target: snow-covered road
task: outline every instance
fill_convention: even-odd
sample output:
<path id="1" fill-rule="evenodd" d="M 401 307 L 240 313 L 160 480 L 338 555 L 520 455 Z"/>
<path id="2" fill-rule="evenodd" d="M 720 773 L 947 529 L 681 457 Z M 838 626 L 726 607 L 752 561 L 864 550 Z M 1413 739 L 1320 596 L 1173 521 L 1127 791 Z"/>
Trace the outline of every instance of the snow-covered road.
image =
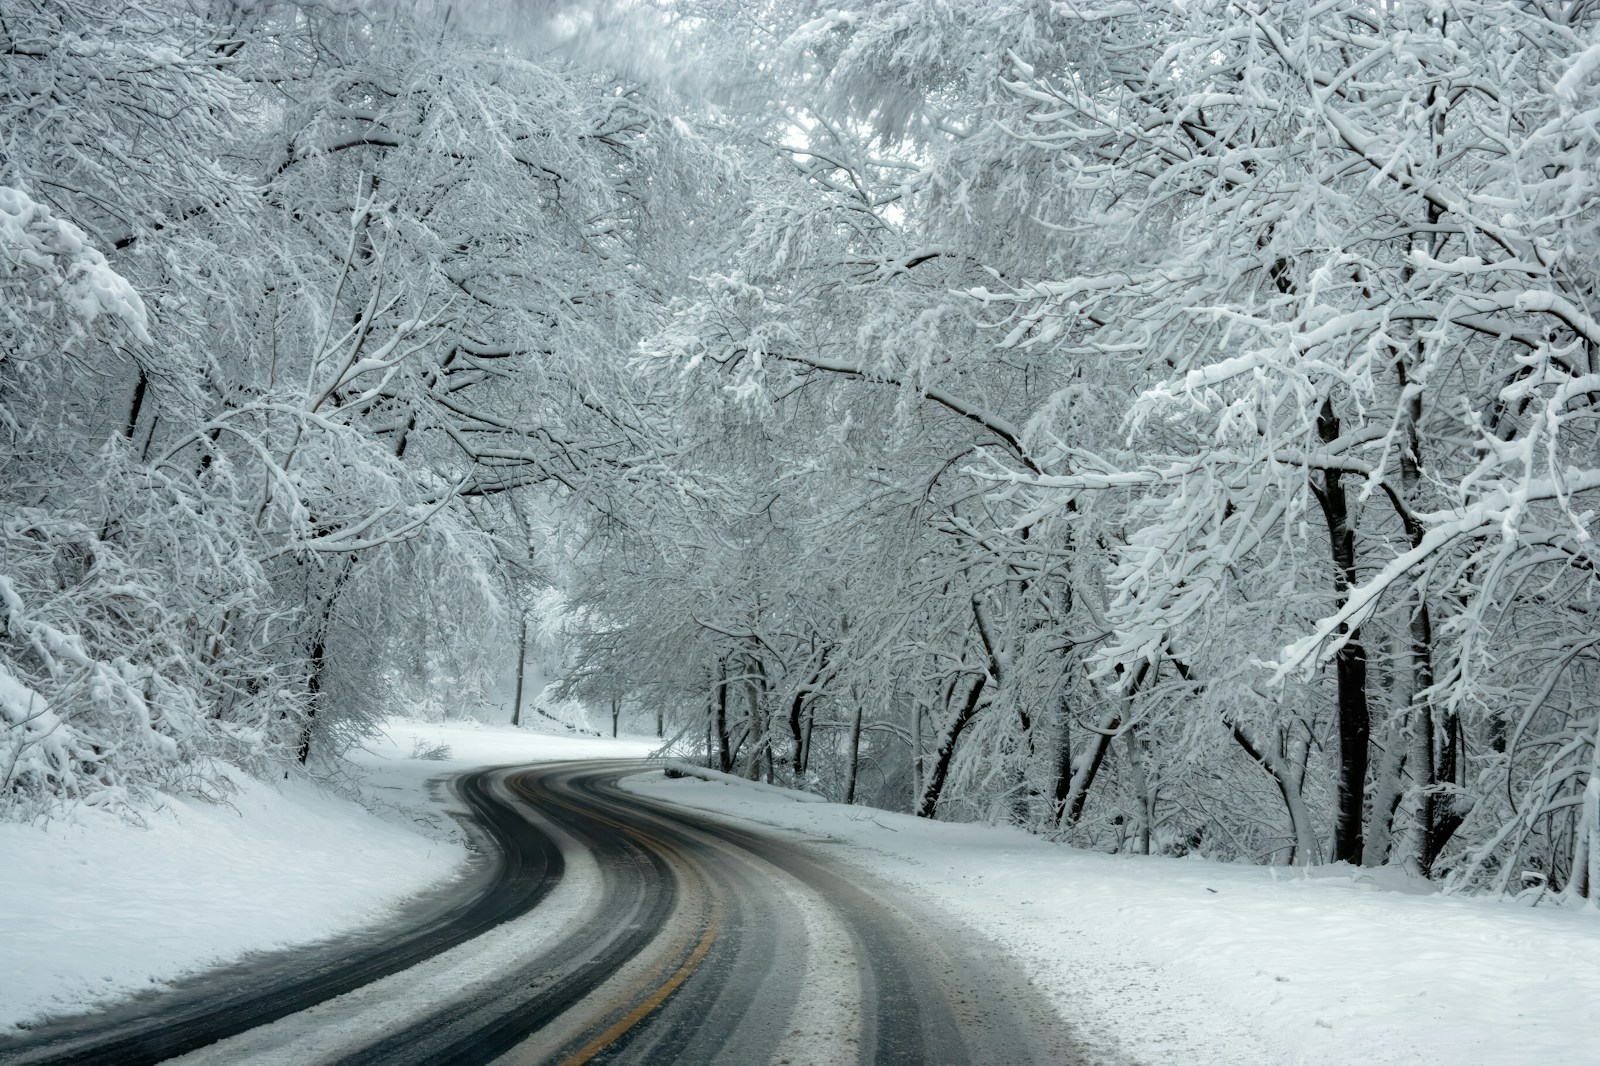
<path id="1" fill-rule="evenodd" d="M 638 762 L 583 762 L 468 773 L 456 788 L 503 859 L 485 885 L 467 885 L 469 902 L 414 925 L 400 918 L 386 939 L 299 954 L 301 969 L 281 965 L 217 978 L 75 1032 L 40 1031 L 14 1058 L 20 1064 L 183 1062 L 193 1066 L 338 1063 L 395 1066 L 490 1062 L 745 1063 L 1083 1063 L 1068 1028 L 1006 958 L 942 917 L 854 870 L 842 875 L 831 858 L 810 856 L 771 834 L 724 826 L 697 812 L 624 794 L 615 783 L 640 771 Z"/>
<path id="2" fill-rule="evenodd" d="M 1591 913 L 1440 897 L 1372 872 L 1330 867 L 1310 874 L 1182 859 L 1107 856 L 1076 851 L 1003 828 L 935 823 L 739 781 L 668 780 L 657 769 L 625 778 L 632 801 L 608 794 L 612 821 L 663 817 L 695 834 L 706 855 L 623 861 L 621 869 L 716 863 L 742 888 L 724 888 L 722 928 L 762 929 L 720 965 L 708 954 L 670 995 L 656 1016 L 680 1020 L 637 1046 L 663 1049 L 701 1033 L 696 1055 L 723 1044 L 749 1059 L 754 1033 L 767 1035 L 772 1061 L 840 1061 L 885 1022 L 871 997 L 882 974 L 859 924 L 872 906 L 829 902 L 852 887 L 896 911 L 890 945 L 913 944 L 922 929 L 962 943 L 960 968 L 980 979 L 976 1002 L 994 975 L 1012 975 L 1014 1001 L 1037 997 L 1044 1015 L 1069 1021 L 1071 1053 L 1091 1063 L 1278 1063 L 1591 1064 L 1600 1041 L 1600 924 Z M 650 741 L 615 742 L 489 727 L 394 723 L 390 740 L 366 756 L 371 788 L 387 799 L 385 820 L 325 796 L 246 785 L 230 810 L 178 804 L 144 831 L 93 823 L 55 830 L 117 859 L 88 878 L 64 865 L 70 849 L 42 831 L 8 827 L 0 851 L 7 877 L 7 921 L 0 925 L 0 1000 L 15 1021 L 55 1007 L 94 1006 L 140 986 L 158 989 L 223 959 L 406 921 L 405 897 L 447 898 L 475 874 L 429 780 L 497 763 L 643 755 Z M 465 943 L 292 1018 L 253 1029 L 193 1061 L 317 1062 L 342 1060 L 408 1028 L 445 1004 L 487 1004 L 510 972 L 548 978 L 554 948 L 594 922 L 608 882 L 603 849 L 547 818 L 542 829 L 558 841 L 565 872 L 538 907 Z M 702 874 L 674 879 L 676 902 L 658 917 L 610 920 L 612 931 L 644 938 L 596 1002 L 624 1018 L 680 972 L 701 941 L 713 895 Z M 528 1062 L 599 1034 L 567 1017 L 520 1059 Z M 452 760 L 434 763 L 405 757 L 415 741 L 451 744 Z M 757 987 L 785 965 L 796 971 L 739 1006 L 728 990 Z M 546 791 L 535 806 L 551 810 L 575 798 Z"/>

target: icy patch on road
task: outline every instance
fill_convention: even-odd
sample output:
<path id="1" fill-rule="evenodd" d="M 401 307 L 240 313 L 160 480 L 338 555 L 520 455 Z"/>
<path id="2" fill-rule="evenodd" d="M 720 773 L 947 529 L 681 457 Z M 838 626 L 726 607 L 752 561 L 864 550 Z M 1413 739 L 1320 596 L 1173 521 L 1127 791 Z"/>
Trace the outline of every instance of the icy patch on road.
<path id="1" fill-rule="evenodd" d="M 745 785 L 647 774 L 626 779 L 624 787 L 641 795 L 801 834 L 799 843 L 859 867 L 950 913 L 1001 945 L 1107 1061 L 1132 1060 L 1146 1066 L 1248 1064 L 1522 1064 L 1588 1066 L 1600 1047 L 1600 923 L 1593 914 L 1385 890 L 1365 872 L 1331 867 L 1304 873 L 1196 860 L 1104 855 L 1061 847 L 1013 829 L 935 822 L 863 807 L 801 802 Z"/>

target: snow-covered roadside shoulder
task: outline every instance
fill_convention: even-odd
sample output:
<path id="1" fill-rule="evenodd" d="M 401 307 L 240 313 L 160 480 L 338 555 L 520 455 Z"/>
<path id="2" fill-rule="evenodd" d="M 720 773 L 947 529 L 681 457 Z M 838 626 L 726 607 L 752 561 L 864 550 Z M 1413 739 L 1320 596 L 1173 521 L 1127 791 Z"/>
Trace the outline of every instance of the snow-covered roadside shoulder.
<path id="1" fill-rule="evenodd" d="M 236 791 L 222 804 L 172 797 L 139 827 L 98 811 L 80 809 L 71 819 L 42 826 L 0 824 L 0 1039 L 43 1017 L 79 1014 L 250 954 L 314 942 L 380 923 L 401 903 L 460 874 L 467 857 L 462 835 L 444 809 L 448 799 L 429 781 L 485 765 L 591 757 L 629 758 L 648 753 L 650 742 L 561 736 L 467 723 L 435 724 L 395 721 L 380 740 L 358 755 L 372 808 L 329 794 L 302 780 L 267 784 L 237 774 Z M 451 747 L 451 758 L 425 761 L 409 758 L 415 741 Z"/>
<path id="2" fill-rule="evenodd" d="M 1315 876 L 1194 860 L 1101 855 L 1060 847 L 1012 829 L 931 822 L 867 808 L 795 800 L 776 791 L 651 773 L 626 779 L 623 786 L 642 795 L 833 842 L 813 845 L 957 917 L 1003 946 L 1108 1060 L 1143 1064 L 1404 1064 L 1588 1066 L 1600 1050 L 1600 915 L 1384 890 L 1348 868 Z"/>
<path id="3" fill-rule="evenodd" d="M 177 797 L 144 817 L 144 829 L 97 811 L 77 811 L 69 822 L 34 826 L 0 824 L 0 869 L 4 870 L 4 921 L 0 923 L 0 1035 L 42 1015 L 74 1014 L 251 952 L 319 939 L 378 920 L 391 904 L 451 875 L 466 858 L 462 844 L 431 838 L 378 817 L 351 801 L 326 795 L 306 782 L 287 781 L 277 787 L 236 775 L 237 790 L 222 804 Z"/>

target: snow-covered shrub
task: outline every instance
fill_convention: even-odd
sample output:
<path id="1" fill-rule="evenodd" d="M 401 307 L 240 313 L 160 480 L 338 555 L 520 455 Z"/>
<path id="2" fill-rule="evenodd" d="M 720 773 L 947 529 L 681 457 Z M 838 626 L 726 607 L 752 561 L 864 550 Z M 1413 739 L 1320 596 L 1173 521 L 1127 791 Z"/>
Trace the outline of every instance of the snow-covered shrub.
<path id="1" fill-rule="evenodd" d="M 77 227 L 16 188 L 0 187 L 0 464 L 12 475 L 0 490 L 0 715 L 0 816 L 66 800 L 115 805 L 138 800 L 152 788 L 204 785 L 209 758 L 260 769 L 280 754 L 304 706 L 294 666 L 276 666 L 266 654 L 220 656 L 216 634 L 230 625 L 259 632 L 268 621 L 258 610 L 266 583 L 236 514 L 199 495 L 194 486 L 140 464 L 120 438 L 69 464 L 73 439 L 95 416 L 62 411 L 60 394 L 81 366 L 124 338 L 151 341 L 145 303 Z"/>
<path id="2" fill-rule="evenodd" d="M 415 760 L 430 761 L 444 761 L 451 758 L 451 747 L 447 744 L 430 742 L 420 737 L 413 739 L 412 751 L 408 757 Z"/>
<path id="3" fill-rule="evenodd" d="M 205 732 L 182 650 L 169 643 L 177 630 L 167 601 L 168 577 L 110 531 L 107 517 L 97 506 L 99 481 L 81 477 L 63 499 L 38 460 L 52 449 L 36 416 L 50 405 L 41 385 L 53 382 L 57 362 L 87 358 L 119 332 L 148 341 L 148 321 L 142 299 L 78 228 L 15 187 L 0 187 L 0 433 L 0 463 L 10 475 L 0 494 L 0 706 L 0 810 L 61 798 L 116 805 L 154 777 L 151 768 L 176 765 L 192 737 Z"/>
<path id="4" fill-rule="evenodd" d="M 551 686 L 537 695 L 531 703 L 534 713 L 558 723 L 575 732 L 599 735 L 590 723 L 588 706 L 579 699 L 555 695 L 555 686 Z"/>

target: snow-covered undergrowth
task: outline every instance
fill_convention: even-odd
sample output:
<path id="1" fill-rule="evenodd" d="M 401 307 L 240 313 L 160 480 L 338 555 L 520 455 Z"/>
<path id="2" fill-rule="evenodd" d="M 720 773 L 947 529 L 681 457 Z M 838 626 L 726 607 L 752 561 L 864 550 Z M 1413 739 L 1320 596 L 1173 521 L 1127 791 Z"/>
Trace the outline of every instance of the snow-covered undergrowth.
<path id="1" fill-rule="evenodd" d="M 1200 860 L 1107 855 L 1057 846 L 1014 829 L 930 821 L 868 808 L 813 802 L 812 796 L 689 778 L 670 780 L 653 773 L 628 779 L 624 786 L 644 795 L 789 830 L 829 857 L 844 860 L 952 913 L 1001 944 L 1108 1060 L 1160 1064 L 1471 1064 L 1577 1066 L 1594 1062 L 1600 1038 L 1600 923 L 1593 913 L 1427 894 L 1426 885 L 1381 884 L 1368 872 L 1337 865 L 1308 873 Z"/>
<path id="2" fill-rule="evenodd" d="M 353 756 L 363 772 L 367 806 L 328 794 L 301 780 L 268 784 L 239 773 L 227 774 L 237 788 L 221 803 L 174 797 L 144 815 L 143 826 L 90 806 L 75 808 L 69 818 L 32 825 L 0 822 L 0 871 L 4 871 L 4 921 L 0 921 L 0 1036 L 41 1017 L 79 1013 L 252 953 L 308 943 L 381 922 L 401 901 L 448 881 L 467 859 L 460 831 L 444 810 L 444 798 L 429 781 L 481 765 L 588 757 L 628 757 L 647 753 L 651 742 L 574 737 L 468 723 L 393 722 L 378 740 Z M 415 759 L 413 751 L 449 746 L 448 758 Z"/>

